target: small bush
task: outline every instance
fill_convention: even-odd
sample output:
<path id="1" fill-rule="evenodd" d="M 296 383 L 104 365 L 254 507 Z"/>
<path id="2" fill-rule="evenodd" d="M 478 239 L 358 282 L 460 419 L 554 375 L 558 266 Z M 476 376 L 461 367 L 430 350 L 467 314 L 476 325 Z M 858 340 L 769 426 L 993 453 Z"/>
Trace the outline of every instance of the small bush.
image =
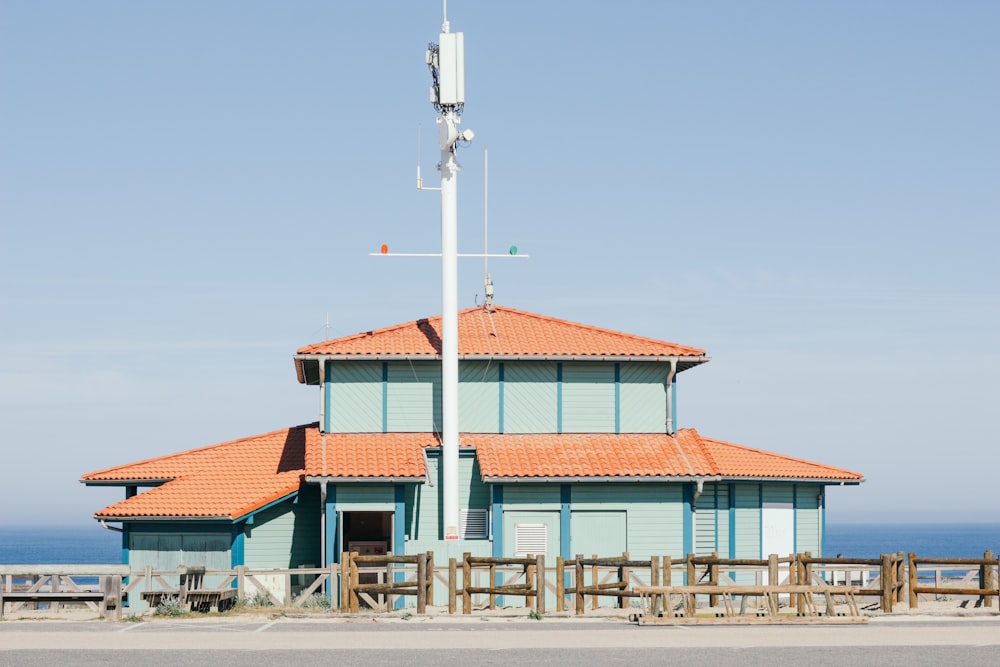
<path id="1" fill-rule="evenodd" d="M 273 606 L 273 603 L 270 597 L 266 591 L 257 590 L 252 595 L 248 595 L 244 598 L 243 602 L 246 607 L 256 607 L 260 608 Z"/>
<path id="2" fill-rule="evenodd" d="M 314 593 L 302 603 L 302 607 L 309 609 L 319 609 L 328 610 L 332 608 L 332 604 L 331 599 L 324 594 L 320 593 Z"/>
<path id="3" fill-rule="evenodd" d="M 166 596 L 160 600 L 154 611 L 154 615 L 158 616 L 177 617 L 186 615 L 188 612 L 185 605 L 181 604 L 180 599 L 176 596 Z"/>
<path id="4" fill-rule="evenodd" d="M 529 618 L 533 620 L 542 620 L 543 616 L 540 612 L 535 609 L 531 609 L 529 613 Z"/>

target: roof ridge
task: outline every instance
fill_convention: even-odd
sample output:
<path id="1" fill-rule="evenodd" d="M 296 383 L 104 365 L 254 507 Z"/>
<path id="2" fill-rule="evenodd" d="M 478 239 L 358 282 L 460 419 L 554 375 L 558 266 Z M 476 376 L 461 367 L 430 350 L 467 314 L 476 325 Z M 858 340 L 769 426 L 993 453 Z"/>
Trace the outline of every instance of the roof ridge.
<path id="1" fill-rule="evenodd" d="M 505 311 L 537 319 L 586 329 L 623 338 L 650 343 L 665 344 L 698 351 L 702 354 L 706 354 L 704 349 L 669 341 L 616 330 L 585 323 L 517 309 L 504 306 L 495 306 L 495 310 Z"/>
<path id="2" fill-rule="evenodd" d="M 677 429 L 677 434 L 682 433 L 688 434 L 695 439 L 696 444 L 701 453 L 709 464 L 714 474 L 720 474 L 720 465 L 711 454 L 709 448 L 705 446 L 704 442 L 705 438 L 694 428 Z"/>

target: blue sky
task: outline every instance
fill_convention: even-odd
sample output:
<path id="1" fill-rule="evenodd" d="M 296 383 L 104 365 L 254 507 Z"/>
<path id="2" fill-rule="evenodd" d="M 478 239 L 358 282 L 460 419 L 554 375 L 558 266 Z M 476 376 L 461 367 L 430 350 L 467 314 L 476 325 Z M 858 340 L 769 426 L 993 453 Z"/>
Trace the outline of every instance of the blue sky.
<path id="1" fill-rule="evenodd" d="M 706 348 L 713 362 L 680 377 L 679 423 L 713 437 L 861 471 L 869 480 L 859 488 L 831 489 L 829 521 L 995 520 L 988 498 L 1000 461 L 995 425 L 1000 319 L 1000 123 L 1000 4 L 993 2 L 548 2 L 451 0 L 448 18 L 466 36 L 467 100 L 464 123 L 478 138 L 460 153 L 460 250 L 482 250 L 483 148 L 489 148 L 491 251 L 515 244 L 532 259 L 491 263 L 498 304 Z M 418 128 L 425 180 L 436 181 L 435 127 L 423 50 L 440 32 L 441 2 L 180 1 L 135 3 L 2 0 L 0 10 L 0 446 L 2 523 L 86 523 L 94 511 L 121 498 L 120 490 L 87 489 L 76 481 L 87 471 L 316 420 L 317 392 L 296 383 L 291 357 L 304 344 L 334 337 L 440 313 L 439 266 L 433 260 L 369 258 L 382 242 L 395 251 L 432 252 L 439 248 L 438 196 L 414 190 Z M 460 268 L 459 306 L 481 301 L 482 263 L 468 259 Z"/>

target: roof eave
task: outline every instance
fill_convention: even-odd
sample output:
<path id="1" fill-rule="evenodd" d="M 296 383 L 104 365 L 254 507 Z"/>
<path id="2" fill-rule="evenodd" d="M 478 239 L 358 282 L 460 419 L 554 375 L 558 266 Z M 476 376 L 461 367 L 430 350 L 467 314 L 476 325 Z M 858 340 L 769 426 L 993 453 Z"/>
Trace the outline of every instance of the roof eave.
<path id="1" fill-rule="evenodd" d="M 88 486 L 159 486 L 172 481 L 177 478 L 146 478 L 124 479 L 98 479 L 94 480 L 83 478 L 78 481 Z"/>
<path id="2" fill-rule="evenodd" d="M 95 514 L 94 519 L 98 521 L 116 521 L 114 522 L 135 521 L 153 522 L 168 521 L 175 522 L 220 521 L 233 522 L 233 518 L 228 515 L 183 516 L 145 515 L 107 515 L 109 516 Z"/>
<path id="3" fill-rule="evenodd" d="M 372 477 L 346 477 L 328 476 L 305 476 L 305 482 L 310 483 L 320 483 L 324 482 L 331 483 L 423 483 L 427 480 L 426 476 L 394 476 Z"/>
<path id="4" fill-rule="evenodd" d="M 463 361 L 547 361 L 552 362 L 575 361 L 599 361 L 665 363 L 675 361 L 679 364 L 678 372 L 709 362 L 712 358 L 702 355 L 611 355 L 501 354 L 460 354 L 458 358 Z M 337 354 L 315 353 L 293 355 L 298 383 L 308 384 L 304 364 L 308 362 L 335 361 L 440 361 L 442 357 L 438 354 Z"/>

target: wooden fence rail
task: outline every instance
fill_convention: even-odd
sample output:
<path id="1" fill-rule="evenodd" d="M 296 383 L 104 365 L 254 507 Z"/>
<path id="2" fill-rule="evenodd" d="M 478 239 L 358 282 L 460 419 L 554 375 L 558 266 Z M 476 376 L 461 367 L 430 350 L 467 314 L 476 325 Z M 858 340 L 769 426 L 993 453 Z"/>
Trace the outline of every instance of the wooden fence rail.
<path id="1" fill-rule="evenodd" d="M 996 568 L 1000 568 L 1000 559 L 995 558 L 993 551 L 986 551 L 982 559 L 968 558 L 918 558 L 915 553 L 910 553 L 908 559 L 909 604 L 911 609 L 919 608 L 919 594 L 977 596 L 980 603 L 987 607 L 993 607 L 993 597 L 1000 597 L 1000 588 Z M 941 572 L 943 568 L 950 569 L 960 569 L 973 568 L 961 581 L 958 586 L 944 586 L 941 581 Z M 922 565 L 933 566 L 935 586 L 920 586 L 920 570 Z M 976 587 L 966 586 L 978 574 L 978 583 Z"/>

